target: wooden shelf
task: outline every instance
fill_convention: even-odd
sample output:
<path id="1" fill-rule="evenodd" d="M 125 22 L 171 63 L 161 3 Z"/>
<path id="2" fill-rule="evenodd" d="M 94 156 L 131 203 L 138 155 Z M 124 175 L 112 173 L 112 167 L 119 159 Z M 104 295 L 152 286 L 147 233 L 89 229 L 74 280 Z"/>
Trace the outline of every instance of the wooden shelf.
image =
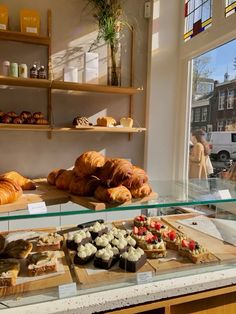
<path id="1" fill-rule="evenodd" d="M 27 43 L 32 44 L 36 44 L 40 45 L 49 46 L 50 44 L 50 37 L 38 36 L 20 32 L 9 31 L 5 31 L 1 30 L 0 33 L 0 40 L 13 41 Z"/>
<path id="2" fill-rule="evenodd" d="M 0 76 L 0 85 L 19 86 L 25 87 L 40 88 L 50 88 L 51 84 L 51 82 L 50 80 L 42 79 L 22 78 L 8 77 L 4 76 Z"/>
<path id="3" fill-rule="evenodd" d="M 144 128 L 134 128 L 106 127 L 98 127 L 94 126 L 88 127 L 75 128 L 65 127 L 52 127 L 48 125 L 38 125 L 16 124 L 1 124 L 0 122 L 0 131 L 37 131 L 46 132 L 50 131 L 55 132 L 88 132 L 97 133 L 101 132 L 106 133 L 137 133 L 142 132 L 147 130 Z"/>
<path id="4" fill-rule="evenodd" d="M 102 85 L 90 84 L 76 83 L 70 82 L 56 81 L 52 81 L 52 89 L 67 90 L 80 91 L 89 92 L 102 93 L 121 94 L 132 95 L 142 91 L 143 89 L 141 88 L 125 87 L 121 87 Z"/>

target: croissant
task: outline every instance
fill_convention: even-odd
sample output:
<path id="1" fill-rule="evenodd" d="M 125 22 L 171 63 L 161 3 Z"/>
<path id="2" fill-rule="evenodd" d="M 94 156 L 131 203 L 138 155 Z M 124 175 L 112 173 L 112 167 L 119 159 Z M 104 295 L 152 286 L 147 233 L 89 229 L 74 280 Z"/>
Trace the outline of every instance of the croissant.
<path id="1" fill-rule="evenodd" d="M 56 187 L 59 189 L 64 190 L 68 190 L 71 182 L 74 175 L 74 171 L 72 170 L 64 170 L 58 177 L 57 175 L 56 182 Z"/>
<path id="2" fill-rule="evenodd" d="M 133 198 L 142 198 L 147 196 L 151 194 L 152 190 L 152 189 L 148 182 L 144 184 L 139 188 L 131 188 L 130 191 L 131 193 Z"/>
<path id="3" fill-rule="evenodd" d="M 74 169 L 75 173 L 78 177 L 82 177 L 89 176 L 96 174 L 97 170 L 102 167 L 105 163 L 105 157 L 101 154 L 95 151 L 90 151 L 83 153 L 80 157 L 79 156 L 75 162 L 75 166 Z"/>
<path id="4" fill-rule="evenodd" d="M 63 172 L 67 170 L 64 169 L 55 169 L 53 170 L 48 174 L 47 178 L 47 182 L 52 185 L 55 185 L 56 184 L 56 180 L 59 175 Z"/>
<path id="5" fill-rule="evenodd" d="M 6 178 L 0 177 L 0 205 L 7 204 L 16 201 L 22 194 L 22 190 L 19 184 L 10 179 Z"/>
<path id="6" fill-rule="evenodd" d="M 74 176 L 70 184 L 70 185 L 69 189 L 71 193 L 80 196 L 92 196 L 94 193 L 100 182 L 100 181 L 97 177 L 93 176 L 86 178 L 82 178 L 75 176 Z"/>
<path id="7" fill-rule="evenodd" d="M 26 178 L 17 172 L 15 171 L 11 171 L 6 173 L 5 173 L 1 175 L 1 177 L 10 179 L 14 181 L 15 183 L 19 184 L 22 189 L 25 190 L 32 190 L 36 189 L 36 187 L 35 183 L 31 180 L 27 178 Z"/>
<path id="8" fill-rule="evenodd" d="M 148 181 L 148 177 L 145 171 L 142 169 L 136 166 L 133 166 L 133 173 L 130 179 L 126 180 L 123 184 L 125 186 L 130 189 L 130 188 L 135 189 L 140 188 L 142 185 Z"/>
<path id="9" fill-rule="evenodd" d="M 111 188 L 107 188 L 100 185 L 95 191 L 94 195 L 97 200 L 107 203 L 120 203 L 120 204 L 131 200 L 132 198 L 132 196 L 130 192 L 126 187 L 122 186 L 115 187 Z"/>
<path id="10" fill-rule="evenodd" d="M 108 159 L 105 164 L 100 170 L 98 173 L 98 176 L 102 183 L 103 184 L 109 187 L 114 187 L 124 184 L 122 183 L 130 179 L 133 173 L 133 167 L 131 163 L 127 160 L 123 159 L 116 158 L 118 159 Z"/>

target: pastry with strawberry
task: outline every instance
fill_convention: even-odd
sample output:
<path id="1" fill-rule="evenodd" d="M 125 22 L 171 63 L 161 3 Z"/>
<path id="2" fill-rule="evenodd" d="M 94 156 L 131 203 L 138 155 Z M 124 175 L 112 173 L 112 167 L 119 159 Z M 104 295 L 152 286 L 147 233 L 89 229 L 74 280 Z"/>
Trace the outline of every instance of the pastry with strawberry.
<path id="1" fill-rule="evenodd" d="M 145 238 L 145 242 L 143 242 L 140 246 L 144 251 L 146 254 L 148 258 L 158 258 L 165 257 L 167 252 L 165 243 L 160 236 L 156 235 L 154 235 L 151 233 L 147 233 L 146 237 Z"/>
<path id="2" fill-rule="evenodd" d="M 191 239 L 183 239 L 179 247 L 179 253 L 181 256 L 185 256 L 189 258 L 193 263 L 201 263 L 207 261 L 209 258 L 209 253 L 206 248 L 205 248 L 196 241 L 195 241 Z"/>
<path id="3" fill-rule="evenodd" d="M 153 233 L 153 234 L 160 235 L 164 232 L 168 231 L 168 226 L 164 224 L 161 220 L 151 220 L 150 223 L 148 223 L 147 227 L 149 231 Z"/>
<path id="4" fill-rule="evenodd" d="M 186 236 L 182 233 L 177 232 L 174 230 L 170 230 L 162 233 L 162 238 L 166 244 L 167 249 L 178 250 L 179 245 L 180 245 L 182 240 L 186 238 Z"/>
<path id="5" fill-rule="evenodd" d="M 141 247 L 144 245 L 142 244 L 146 242 L 146 240 L 145 239 L 147 234 L 151 234 L 152 233 L 148 231 L 146 227 L 139 226 L 141 227 L 134 226 L 131 235 L 136 241 L 137 245 Z"/>
<path id="6" fill-rule="evenodd" d="M 134 219 L 134 226 L 138 227 L 142 226 L 146 226 L 147 218 L 147 216 L 146 216 L 142 214 L 143 215 L 136 216 Z"/>

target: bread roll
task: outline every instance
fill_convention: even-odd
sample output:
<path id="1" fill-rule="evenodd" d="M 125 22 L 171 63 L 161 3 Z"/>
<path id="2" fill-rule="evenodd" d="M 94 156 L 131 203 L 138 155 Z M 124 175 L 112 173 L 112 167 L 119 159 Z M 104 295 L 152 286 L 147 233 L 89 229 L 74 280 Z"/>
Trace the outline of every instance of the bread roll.
<path id="1" fill-rule="evenodd" d="M 37 119 L 36 120 L 36 124 L 39 125 L 48 125 L 49 124 L 48 120 L 41 118 Z"/>
<path id="2" fill-rule="evenodd" d="M 61 173 L 61 174 L 57 176 L 56 181 L 56 186 L 58 189 L 65 190 L 69 190 L 69 187 L 71 182 L 74 175 L 74 174 L 73 170 L 66 170 Z"/>
<path id="3" fill-rule="evenodd" d="M 115 187 L 123 184 L 123 182 L 130 179 L 133 173 L 133 169 L 132 165 L 128 160 L 116 158 L 117 159 L 108 159 L 105 164 L 100 170 L 98 174 L 99 179 L 101 180 L 102 184 L 108 187 Z"/>
<path id="4" fill-rule="evenodd" d="M 130 188 L 134 189 L 138 189 L 139 188 L 148 181 L 148 176 L 144 170 L 138 167 L 134 166 L 131 168 L 133 169 L 133 173 L 131 177 L 123 183 L 123 185 L 130 189 Z"/>
<path id="5" fill-rule="evenodd" d="M 80 196 L 91 196 L 95 193 L 94 192 L 100 183 L 100 181 L 97 177 L 93 176 L 87 178 L 82 178 L 75 176 L 74 176 L 72 180 L 69 188 L 71 193 Z"/>
<path id="6" fill-rule="evenodd" d="M 0 205 L 11 203 L 17 200 L 22 194 L 22 190 L 19 184 L 10 179 L 6 178 L 0 177 Z"/>
<path id="7" fill-rule="evenodd" d="M 98 118 L 97 121 L 97 125 L 100 126 L 109 127 L 107 126 L 112 126 L 116 125 L 116 120 L 112 117 L 100 117 L 102 118 Z"/>
<path id="8" fill-rule="evenodd" d="M 142 198 L 147 196 L 151 194 L 152 190 L 152 189 L 148 182 L 144 184 L 139 188 L 133 189 L 131 187 L 130 191 L 132 195 L 133 198 Z"/>
<path id="9" fill-rule="evenodd" d="M 36 112 L 33 114 L 33 118 L 38 119 L 44 119 L 44 116 L 42 112 Z"/>
<path id="10" fill-rule="evenodd" d="M 59 175 L 63 172 L 67 170 L 64 169 L 55 169 L 49 173 L 47 177 L 47 182 L 52 185 L 55 185 L 56 184 L 56 180 Z"/>
<path id="11" fill-rule="evenodd" d="M 78 177 L 84 177 L 88 176 L 95 175 L 99 168 L 100 169 L 105 163 L 105 157 L 101 154 L 95 151 L 89 151 L 84 153 L 79 157 L 77 158 L 74 169 L 75 173 Z"/>
<path id="12" fill-rule="evenodd" d="M 6 173 L 5 173 L 1 175 L 1 177 L 10 179 L 14 181 L 15 183 L 19 184 L 22 189 L 25 190 L 32 190 L 36 189 L 36 187 L 35 183 L 31 180 L 27 178 L 26 178 L 17 172 L 15 171 L 11 171 Z"/>
<path id="13" fill-rule="evenodd" d="M 120 186 L 112 188 L 107 188 L 100 185 L 95 191 L 94 195 L 97 200 L 107 203 L 118 203 L 122 204 L 123 203 L 131 200 L 132 198 L 132 196 L 130 192 L 126 187 L 122 186 Z"/>

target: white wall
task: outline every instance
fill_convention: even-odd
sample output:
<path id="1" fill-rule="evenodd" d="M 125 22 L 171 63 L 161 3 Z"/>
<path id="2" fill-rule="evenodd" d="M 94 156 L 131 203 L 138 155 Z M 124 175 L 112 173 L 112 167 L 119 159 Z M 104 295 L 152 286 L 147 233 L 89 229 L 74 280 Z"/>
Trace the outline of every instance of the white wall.
<path id="1" fill-rule="evenodd" d="M 0 173 L 14 169 L 29 177 L 45 176 L 50 170 L 56 167 L 66 168 L 72 165 L 77 157 L 83 152 L 91 149 L 105 152 L 109 156 L 131 158 L 133 162 L 139 165 L 143 166 L 144 144 L 144 134 L 137 134 L 132 137 L 132 141 L 128 141 L 128 134 L 90 134 L 80 133 L 76 134 L 66 133 L 54 134 L 51 140 L 47 139 L 47 133 L 29 132 L 20 132 L 0 131 Z M 79 0 L 43 0 L 39 1 L 19 0 L 0 1 L 8 5 L 10 16 L 10 26 L 12 30 L 19 30 L 19 9 L 24 8 L 33 8 L 39 10 L 42 18 L 42 34 L 46 34 L 46 9 L 52 9 L 52 52 L 54 59 L 54 78 L 60 77 L 63 64 L 68 63 L 80 63 L 83 52 L 87 51 L 92 39 L 96 35 L 94 32 L 96 28 L 91 15 L 82 11 L 87 1 Z M 124 96 L 97 94 L 73 94 L 65 92 L 53 92 L 54 123 L 71 123 L 75 115 L 85 115 L 89 116 L 100 115 L 112 115 L 118 120 L 123 116 L 127 116 L 129 97 Z M 143 14 L 144 0 L 125 1 L 125 13 L 131 24 L 135 26 L 137 33 L 137 39 L 135 49 L 136 64 L 134 85 L 146 87 L 148 21 L 144 19 Z M 22 110 L 41 111 L 46 114 L 46 91 L 37 89 L 12 88 L 0 89 L 0 109 L 4 111 L 15 111 L 19 114 Z M 40 60 L 42 64 L 46 64 L 46 51 L 44 47 L 1 41 L 0 46 L 0 65 L 4 59 L 21 63 L 31 64 L 35 61 Z M 124 85 L 129 85 L 130 51 L 130 38 L 128 30 L 123 40 L 122 61 L 122 81 Z M 145 92 L 135 97 L 134 112 L 135 123 L 144 126 L 145 122 Z M 68 59 L 68 51 L 77 48 L 81 48 L 81 52 L 73 55 L 74 60 Z M 65 55 L 65 59 L 59 65 L 55 57 Z M 104 61 L 101 56 L 100 65 Z M 104 82 L 103 76 L 100 82 Z"/>

